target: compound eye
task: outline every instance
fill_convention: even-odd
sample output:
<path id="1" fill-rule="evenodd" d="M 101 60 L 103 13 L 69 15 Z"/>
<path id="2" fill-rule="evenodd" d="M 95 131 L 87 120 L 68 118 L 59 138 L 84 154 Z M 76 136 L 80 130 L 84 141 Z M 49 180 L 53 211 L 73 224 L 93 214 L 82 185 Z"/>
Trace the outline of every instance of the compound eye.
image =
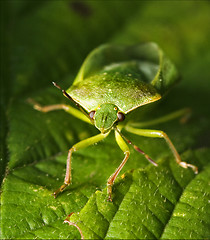
<path id="1" fill-rule="evenodd" d="M 92 111 L 89 113 L 89 117 L 92 119 L 94 119 L 94 116 L 96 111 Z"/>
<path id="2" fill-rule="evenodd" d="M 117 113 L 118 121 L 122 122 L 120 121 L 123 121 L 125 119 L 125 115 L 121 112 L 119 112 Z"/>

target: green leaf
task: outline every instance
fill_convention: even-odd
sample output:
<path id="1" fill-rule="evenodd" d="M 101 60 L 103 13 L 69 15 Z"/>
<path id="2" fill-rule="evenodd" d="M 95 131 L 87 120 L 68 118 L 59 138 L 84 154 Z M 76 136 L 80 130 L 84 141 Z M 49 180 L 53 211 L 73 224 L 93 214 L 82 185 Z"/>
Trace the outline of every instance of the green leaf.
<path id="1" fill-rule="evenodd" d="M 165 239 L 169 238 L 173 239 L 188 238 L 209 238 L 210 234 L 210 227 L 209 229 L 210 223 L 209 217 L 210 211 L 209 203 L 210 193 L 210 184 L 209 179 L 210 169 L 209 164 L 202 172 L 187 185 L 174 210 L 173 214 L 170 219 L 161 237 Z M 196 157 L 204 160 L 209 158 L 209 153 L 198 151 L 200 152 L 196 152 Z"/>
<path id="2" fill-rule="evenodd" d="M 2 25 L 1 32 L 2 65 L 1 84 L 1 142 L 0 159 L 1 179 L 4 179 L 1 186 L 1 238 L 50 239 L 80 238 L 80 234 L 76 227 L 63 224 L 64 219 L 73 212 L 70 220 L 80 226 L 85 237 L 104 238 L 210 238 L 209 208 L 209 159 L 210 155 L 209 124 L 210 113 L 208 105 L 209 85 L 209 66 L 210 62 L 209 47 L 210 30 L 209 25 L 209 6 L 208 2 L 186 1 L 181 4 L 177 1 L 169 2 L 163 1 L 145 2 L 135 1 L 131 3 L 127 1 L 44 1 L 35 3 L 34 1 L 1 1 Z M 70 86 L 87 54 L 94 48 L 103 43 L 111 42 L 117 45 L 155 41 L 177 65 L 182 76 L 182 81 L 171 91 L 160 105 L 142 118 L 141 114 L 132 116 L 136 119 L 150 120 L 184 107 L 190 107 L 193 115 L 185 125 L 176 120 L 155 126 L 153 128 L 164 130 L 170 137 L 183 159 L 198 166 L 199 172 L 196 177 L 190 169 L 183 169 L 176 164 L 164 140 L 146 138 L 124 133 L 129 139 L 144 150 L 159 164 L 158 168 L 149 165 L 143 156 L 131 149 L 131 156 L 122 172 L 123 178 L 119 176 L 113 189 L 114 196 L 113 203 L 106 202 L 106 184 L 108 177 L 112 174 L 123 158 L 123 154 L 118 147 L 112 134 L 102 142 L 73 154 L 73 183 L 56 200 L 51 196 L 52 192 L 62 184 L 65 174 L 65 164 L 68 150 L 72 145 L 98 133 L 95 128 L 61 111 L 45 114 L 35 111 L 27 101 L 28 96 L 43 105 L 62 103 L 69 103 L 58 90 L 51 86 L 51 81 L 56 81 L 66 89 Z"/>
<path id="3" fill-rule="evenodd" d="M 70 221 L 77 225 L 81 230 L 84 235 L 84 239 L 142 239 L 165 238 L 170 239 L 179 238 L 208 238 L 210 233 L 209 228 L 210 224 L 209 215 L 209 203 L 210 191 L 209 182 L 207 177 L 210 171 L 210 165 L 206 166 L 205 170 L 196 177 L 189 171 L 180 170 L 174 162 L 167 159 L 160 162 L 158 168 L 151 166 L 145 168 L 145 170 L 137 169 L 124 175 L 122 179 L 118 180 L 114 188 L 115 195 L 112 203 L 106 202 L 106 191 L 101 192 L 99 191 L 94 194 L 79 214 L 75 214 L 71 216 Z M 182 159 L 188 160 L 191 158 L 196 159 L 196 164 L 206 164 L 206 156 L 209 156 L 210 150 L 203 151 L 187 152 Z M 199 228 L 195 227 L 199 223 Z M 177 235 L 177 228 L 179 230 Z M 199 217 L 200 213 L 202 217 Z"/>

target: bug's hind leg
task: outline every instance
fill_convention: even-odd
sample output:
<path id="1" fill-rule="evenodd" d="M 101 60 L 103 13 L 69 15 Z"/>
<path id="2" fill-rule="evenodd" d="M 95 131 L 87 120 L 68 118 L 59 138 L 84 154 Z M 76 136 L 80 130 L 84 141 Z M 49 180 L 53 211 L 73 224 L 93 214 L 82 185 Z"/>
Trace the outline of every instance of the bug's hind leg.
<path id="1" fill-rule="evenodd" d="M 198 173 L 198 169 L 197 166 L 184 162 L 182 162 L 180 156 L 175 147 L 166 133 L 160 130 L 156 130 L 142 129 L 137 129 L 130 126 L 126 126 L 125 128 L 127 131 L 137 135 L 148 137 L 159 138 L 163 138 L 167 141 L 166 142 L 170 148 L 176 160 L 176 161 L 181 167 L 186 168 L 192 168 L 192 169 L 196 175 Z"/>
<path id="2" fill-rule="evenodd" d="M 173 112 L 166 115 L 149 121 L 141 122 L 133 122 L 127 123 L 131 126 L 137 128 L 144 128 L 153 125 L 159 124 L 173 120 L 177 118 L 180 118 L 180 123 L 182 123 L 183 124 L 187 122 L 191 115 L 191 113 L 192 113 L 190 108 L 185 108 Z"/>

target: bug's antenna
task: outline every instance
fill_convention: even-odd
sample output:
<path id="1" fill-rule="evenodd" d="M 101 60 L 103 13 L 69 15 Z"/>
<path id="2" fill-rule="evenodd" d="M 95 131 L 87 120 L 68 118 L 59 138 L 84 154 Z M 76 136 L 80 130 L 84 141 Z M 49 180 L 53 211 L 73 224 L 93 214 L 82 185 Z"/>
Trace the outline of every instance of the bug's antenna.
<path id="1" fill-rule="evenodd" d="M 115 128 L 115 129 L 120 135 L 128 144 L 132 145 L 133 148 L 140 153 L 143 154 L 146 159 L 155 166 L 158 166 L 158 164 L 153 160 L 142 150 L 137 146 L 135 145 L 122 134 L 120 130 L 116 127 Z"/>
<path id="2" fill-rule="evenodd" d="M 92 123 L 92 120 L 89 115 L 90 114 L 87 114 L 85 110 L 75 101 L 74 100 L 67 92 L 60 87 L 57 83 L 53 82 L 52 82 L 55 87 L 62 91 L 63 95 L 64 95 L 73 102 L 74 102 L 74 103 L 84 114 L 85 115 L 91 120 Z"/>
<path id="3" fill-rule="evenodd" d="M 62 92 L 65 96 L 71 100 L 77 105 L 78 105 L 71 97 L 67 92 L 60 87 L 57 83 L 53 82 L 52 82 L 55 87 L 62 91 Z"/>

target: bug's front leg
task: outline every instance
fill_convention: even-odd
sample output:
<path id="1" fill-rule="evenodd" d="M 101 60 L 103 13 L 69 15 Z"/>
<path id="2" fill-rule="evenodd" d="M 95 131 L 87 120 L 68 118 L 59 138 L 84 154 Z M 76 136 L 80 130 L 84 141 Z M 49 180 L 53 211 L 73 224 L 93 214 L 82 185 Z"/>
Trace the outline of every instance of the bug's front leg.
<path id="1" fill-rule="evenodd" d="M 118 132 L 115 129 L 115 137 L 118 144 L 122 151 L 124 152 L 125 156 L 123 160 L 119 166 L 116 170 L 109 178 L 107 184 L 108 201 L 112 201 L 112 187 L 116 178 L 120 172 L 127 161 L 129 157 L 130 153 L 129 147 L 128 146 Z"/>
<path id="2" fill-rule="evenodd" d="M 198 169 L 197 166 L 181 161 L 181 160 L 180 156 L 175 147 L 166 133 L 160 130 L 156 130 L 142 129 L 137 129 L 130 126 L 126 126 L 125 128 L 127 131 L 137 135 L 148 137 L 160 138 L 164 138 L 166 141 L 166 142 L 170 148 L 176 160 L 176 161 L 181 167 L 186 168 L 192 168 L 192 169 L 196 175 L 198 173 Z"/>
<path id="3" fill-rule="evenodd" d="M 69 150 L 68 154 L 66 168 L 66 173 L 64 181 L 64 184 L 52 194 L 54 195 L 54 198 L 56 198 L 58 194 L 64 190 L 69 184 L 70 186 L 71 180 L 71 160 L 72 152 L 76 151 L 77 150 L 75 146 L 77 145 L 75 145 Z"/>
<path id="4" fill-rule="evenodd" d="M 108 136 L 109 132 L 108 133 L 102 134 L 102 133 L 84 140 L 81 141 L 74 145 L 73 146 L 73 147 L 69 149 L 67 160 L 66 169 L 66 173 L 64 181 L 64 184 L 53 193 L 54 197 L 56 198 L 58 194 L 64 190 L 67 186 L 71 184 L 71 163 L 72 153 L 78 150 L 89 146 L 102 140 Z"/>

